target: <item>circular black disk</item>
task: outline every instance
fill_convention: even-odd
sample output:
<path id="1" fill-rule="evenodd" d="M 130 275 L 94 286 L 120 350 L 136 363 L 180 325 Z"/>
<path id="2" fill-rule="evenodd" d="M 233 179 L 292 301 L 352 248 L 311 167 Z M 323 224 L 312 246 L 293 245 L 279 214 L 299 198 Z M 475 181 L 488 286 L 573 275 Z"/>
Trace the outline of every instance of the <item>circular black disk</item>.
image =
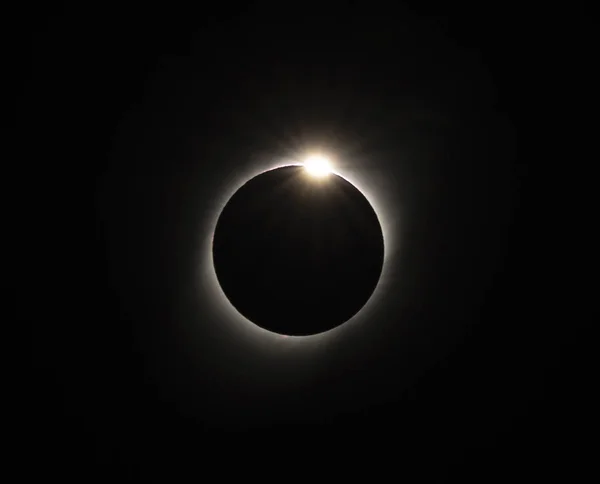
<path id="1" fill-rule="evenodd" d="M 324 332 L 344 323 L 360 310 L 371 296 L 378 282 L 383 267 L 384 247 L 382 230 L 374 210 L 361 192 L 347 181 L 334 174 L 315 179 L 300 166 L 288 166 L 262 173 L 244 184 L 226 204 L 217 222 L 213 244 L 213 259 L 218 282 L 232 305 L 246 318 L 264 329 L 284 335 L 308 335 Z"/>

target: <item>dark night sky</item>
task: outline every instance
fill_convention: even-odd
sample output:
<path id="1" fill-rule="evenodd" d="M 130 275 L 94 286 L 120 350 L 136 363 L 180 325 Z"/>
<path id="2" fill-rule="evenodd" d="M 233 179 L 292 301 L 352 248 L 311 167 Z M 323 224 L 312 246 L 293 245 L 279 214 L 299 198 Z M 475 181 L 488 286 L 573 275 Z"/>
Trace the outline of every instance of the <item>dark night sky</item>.
<path id="1" fill-rule="evenodd" d="M 276 9 L 263 5 L 234 12 L 196 13 L 147 6 L 138 11 L 92 11 L 91 7 L 43 12 L 26 23 L 32 49 L 17 120 L 33 138 L 24 145 L 31 196 L 19 207 L 34 214 L 23 247 L 38 274 L 25 317 L 33 323 L 33 375 L 28 418 L 32 437 L 28 454 L 49 473 L 73 474 L 85 481 L 129 474 L 131 480 L 158 477 L 161 482 L 185 475 L 200 478 L 230 469 L 261 478 L 275 468 L 279 477 L 328 468 L 337 474 L 437 478 L 473 473 L 486 481 L 492 476 L 553 472 L 549 463 L 569 469 L 581 455 L 574 443 L 586 418 L 575 400 L 583 377 L 573 378 L 572 333 L 545 311 L 531 207 L 529 132 L 528 30 L 526 18 L 486 7 L 401 8 L 385 13 L 362 7 Z M 381 206 L 393 242 L 380 296 L 361 320 L 328 338 L 301 340 L 276 338 L 241 323 L 210 283 L 206 242 L 227 195 L 256 173 L 316 146 L 333 153 Z"/>

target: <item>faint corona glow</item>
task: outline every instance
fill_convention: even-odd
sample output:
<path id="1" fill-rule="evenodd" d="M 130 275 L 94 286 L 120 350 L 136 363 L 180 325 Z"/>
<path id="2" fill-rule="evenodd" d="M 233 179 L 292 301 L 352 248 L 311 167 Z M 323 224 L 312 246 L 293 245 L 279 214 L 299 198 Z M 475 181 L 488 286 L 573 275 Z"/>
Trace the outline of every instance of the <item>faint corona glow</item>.
<path id="1" fill-rule="evenodd" d="M 323 156 L 318 155 L 314 155 L 307 158 L 304 163 L 304 166 L 309 175 L 319 178 L 325 177 L 332 173 L 332 169 L 331 164 L 327 158 Z"/>
<path id="2" fill-rule="evenodd" d="M 302 166 L 308 170 L 306 158 L 304 164 L 295 157 L 291 159 L 282 159 L 278 162 L 265 160 L 261 163 L 255 163 L 231 175 L 224 183 L 221 195 L 209 214 L 207 236 L 202 242 L 200 266 L 202 270 L 200 282 L 204 286 L 200 289 L 211 296 L 208 300 L 215 305 L 214 309 L 222 315 L 222 321 L 229 323 L 249 339 L 276 347 L 280 342 L 289 345 L 322 344 L 337 338 L 350 324 L 354 325 L 365 321 L 377 306 L 389 285 L 391 258 L 398 250 L 396 238 L 398 231 L 396 214 L 389 209 L 396 204 L 394 187 L 389 185 L 389 179 L 385 173 L 371 169 L 368 163 L 361 163 L 350 160 L 336 160 L 335 168 L 329 163 L 327 174 L 340 176 L 359 190 L 367 199 L 373 208 L 382 228 L 384 243 L 384 259 L 382 272 L 374 292 L 365 304 L 354 316 L 344 323 L 323 333 L 305 336 L 291 336 L 278 334 L 262 328 L 246 318 L 231 304 L 220 285 L 215 271 L 212 248 L 215 228 L 220 214 L 233 195 L 247 182 L 259 175 L 272 170 L 290 166 Z"/>

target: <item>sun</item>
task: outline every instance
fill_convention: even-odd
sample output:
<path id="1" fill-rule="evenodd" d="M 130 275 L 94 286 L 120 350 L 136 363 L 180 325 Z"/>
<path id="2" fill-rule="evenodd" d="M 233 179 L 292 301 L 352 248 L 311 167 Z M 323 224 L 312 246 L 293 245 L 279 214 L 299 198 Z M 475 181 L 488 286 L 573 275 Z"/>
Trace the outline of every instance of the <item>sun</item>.
<path id="1" fill-rule="evenodd" d="M 304 163 L 304 166 L 306 170 L 311 176 L 320 178 L 328 175 L 332 172 L 332 168 L 330 163 L 328 159 L 322 156 L 316 155 L 307 158 Z"/>

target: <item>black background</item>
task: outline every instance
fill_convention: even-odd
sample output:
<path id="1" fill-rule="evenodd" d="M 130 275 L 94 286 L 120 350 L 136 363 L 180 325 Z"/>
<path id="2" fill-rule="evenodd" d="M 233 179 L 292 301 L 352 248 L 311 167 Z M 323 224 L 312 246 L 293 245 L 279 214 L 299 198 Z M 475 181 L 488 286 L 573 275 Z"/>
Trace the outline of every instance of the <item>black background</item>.
<path id="1" fill-rule="evenodd" d="M 398 6 L 389 12 L 361 6 L 259 5 L 221 12 L 144 6 L 134 9 L 61 8 L 23 15 L 24 70 L 17 120 L 24 136 L 21 148 L 26 194 L 15 206 L 20 220 L 23 297 L 17 299 L 20 319 L 32 323 L 34 376 L 26 384 L 27 468 L 90 480 L 119 476 L 140 479 L 210 478 L 228 471 L 250 478 L 272 474 L 281 479 L 298 473 L 348 475 L 436 478 L 473 474 L 483 479 L 577 471 L 586 457 L 585 354 L 574 346 L 577 324 L 563 318 L 548 290 L 546 235 L 539 236 L 537 194 L 531 182 L 539 167 L 533 140 L 541 113 L 536 113 L 541 85 L 537 13 L 512 6 Z M 312 143 L 325 144 L 342 157 L 363 160 L 365 173 L 385 173 L 385 184 L 369 187 L 398 219 L 399 252 L 383 298 L 364 323 L 327 342 L 286 347 L 226 322 L 208 294 L 196 290 L 198 243 L 240 168 L 249 171 L 258 158 L 285 156 Z"/>

